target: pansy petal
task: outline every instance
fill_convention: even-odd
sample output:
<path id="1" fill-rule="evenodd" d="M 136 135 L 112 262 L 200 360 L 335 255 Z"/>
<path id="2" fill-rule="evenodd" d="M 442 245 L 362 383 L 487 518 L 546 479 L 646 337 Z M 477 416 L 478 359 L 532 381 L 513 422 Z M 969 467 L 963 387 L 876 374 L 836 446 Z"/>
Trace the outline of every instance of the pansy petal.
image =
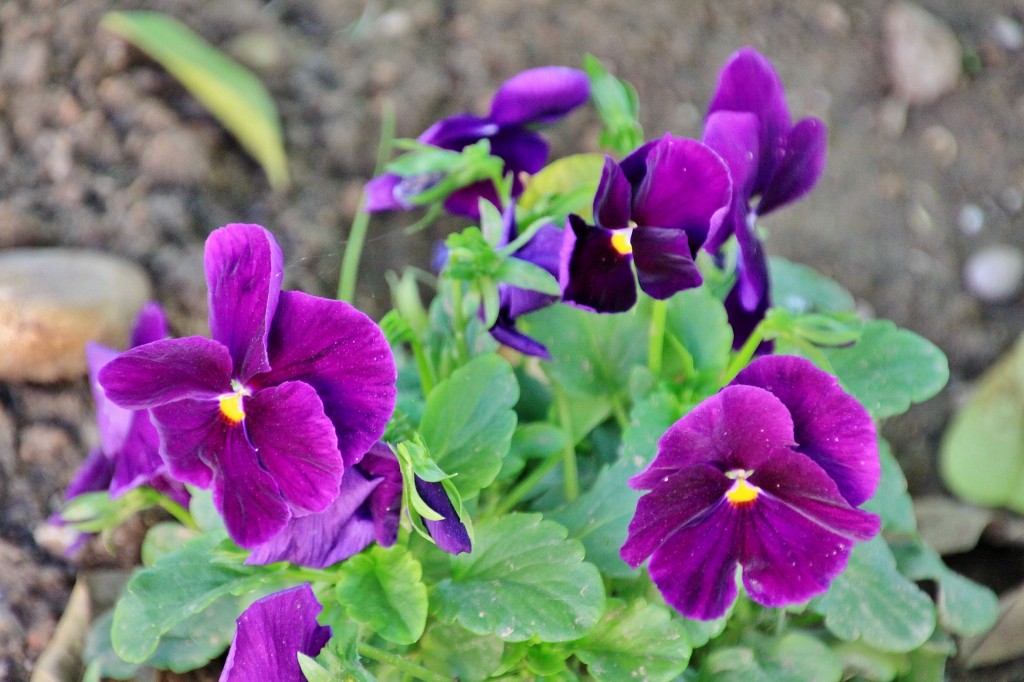
<path id="1" fill-rule="evenodd" d="M 230 390 L 231 374 L 231 359 L 225 347 L 216 341 L 199 336 L 156 341 L 124 352 L 103 366 L 97 374 L 97 379 L 108 399 L 126 409 L 146 409 L 178 400 L 197 398 L 213 398 Z"/>
<path id="2" fill-rule="evenodd" d="M 412 208 L 412 204 L 402 199 L 396 191 L 403 181 L 402 177 L 393 173 L 386 173 L 370 180 L 364 187 L 365 202 L 364 209 L 369 213 L 394 210 L 406 210 Z"/>
<path id="3" fill-rule="evenodd" d="M 184 482 L 202 488 L 209 488 L 212 483 L 215 458 L 225 438 L 225 430 L 231 428 L 222 417 L 217 400 L 182 400 L 153 408 L 150 412 L 151 419 L 158 432 L 160 441 L 160 454 L 172 476 Z"/>
<path id="4" fill-rule="evenodd" d="M 316 618 L 322 609 L 308 583 L 256 600 L 237 620 L 237 630 L 218 682 L 249 682 L 262 679 L 278 682 L 306 682 L 296 654 L 300 652 L 315 658 L 331 637 L 331 627 L 317 624 Z"/>
<path id="5" fill-rule="evenodd" d="M 726 386 L 717 394 L 703 401 L 669 428 L 659 441 L 657 455 L 646 469 L 630 479 L 629 485 L 637 490 L 654 488 L 663 477 L 678 470 L 704 463 L 714 464 L 722 471 L 755 469 L 779 446 L 794 445 L 793 421 L 785 405 L 769 391 L 751 386 Z"/>
<path id="6" fill-rule="evenodd" d="M 65 500 L 69 500 L 82 494 L 107 490 L 113 475 L 114 468 L 113 461 L 98 447 L 89 452 L 86 458 L 76 471 L 65 491 Z"/>
<path id="7" fill-rule="evenodd" d="M 762 307 L 767 310 L 766 304 L 769 294 L 769 275 L 767 258 L 763 245 L 750 224 L 738 225 L 735 233 L 739 250 L 737 261 L 737 281 L 735 287 L 739 302 L 744 310 L 753 311 Z"/>
<path id="8" fill-rule="evenodd" d="M 212 337 L 227 347 L 233 362 L 233 377 L 244 382 L 254 375 L 270 368 L 267 353 L 267 338 L 281 288 L 283 276 L 283 255 L 273 236 L 261 226 L 248 224 L 230 224 L 211 233 L 206 242 L 204 264 L 208 288 L 209 322 Z"/>
<path id="9" fill-rule="evenodd" d="M 275 385 L 290 380 L 301 380 L 313 387 L 321 399 L 325 413 L 336 429 L 338 445 L 346 466 L 353 464 L 380 438 L 395 406 L 397 372 L 392 354 L 382 331 L 369 317 L 344 302 L 318 298 L 299 292 L 282 292 L 269 341 L 272 371 L 253 380 L 255 385 Z"/>
<path id="10" fill-rule="evenodd" d="M 499 343 L 523 354 L 536 357 L 545 360 L 551 360 L 550 354 L 543 344 L 524 334 L 515 327 L 514 321 L 503 320 L 500 316 L 493 327 L 489 331 L 493 338 Z"/>
<path id="11" fill-rule="evenodd" d="M 443 205 L 445 210 L 451 215 L 460 216 L 475 221 L 480 219 L 479 201 L 483 198 L 496 207 L 501 203 L 493 183 L 489 180 L 482 180 L 460 188 L 452 192 L 445 200 Z"/>
<path id="12" fill-rule="evenodd" d="M 680 291 L 699 286 L 702 282 L 702 275 L 693 259 L 688 235 L 681 230 L 652 227 L 641 227 L 633 231 L 631 240 L 635 267 L 640 288 L 651 297 L 658 299 L 666 299 Z"/>
<path id="13" fill-rule="evenodd" d="M 686 617 L 705 620 L 714 619 L 723 616 L 736 597 L 737 591 L 735 576 L 740 544 L 739 534 L 740 514 L 730 504 L 719 504 L 699 523 L 683 527 L 671 534 L 654 553 L 648 565 L 648 573 L 667 603 Z"/>
<path id="14" fill-rule="evenodd" d="M 593 204 L 593 214 L 597 225 L 607 229 L 618 229 L 630 227 L 632 208 L 632 188 L 621 168 L 610 156 L 606 156 L 600 180 Z"/>
<path id="15" fill-rule="evenodd" d="M 121 407 L 111 401 L 99 383 L 98 376 L 101 369 L 120 354 L 118 351 L 91 342 L 86 344 L 86 355 L 89 371 L 90 387 L 96 409 L 96 419 L 102 452 L 112 454 L 118 451 L 126 438 L 132 421 L 132 411 Z"/>
<path id="16" fill-rule="evenodd" d="M 130 335 L 130 348 L 169 337 L 169 332 L 167 318 L 160 305 L 155 302 L 150 302 L 144 305 L 137 316 Z"/>
<path id="17" fill-rule="evenodd" d="M 563 230 L 557 226 L 549 223 L 541 226 L 529 241 L 513 253 L 514 257 L 524 260 L 540 267 L 553 276 L 557 278 L 560 260 L 560 253 L 563 241 Z M 524 313 L 516 313 L 517 316 Z"/>
<path id="18" fill-rule="evenodd" d="M 431 537 L 439 548 L 448 553 L 454 555 L 470 552 L 472 548 L 470 539 L 466 528 L 460 518 L 441 482 L 428 482 L 416 477 L 415 482 L 415 488 L 421 499 L 434 511 L 442 516 L 441 520 L 422 519 Z"/>
<path id="19" fill-rule="evenodd" d="M 677 138 L 667 135 L 651 148 L 646 158 L 647 171 L 642 181 L 634 191 L 632 216 L 637 225 L 679 229 L 687 231 L 691 238 L 703 242 L 713 225 L 722 220 L 730 207 L 732 192 L 728 169 L 720 157 L 707 146 L 695 140 Z"/>
<path id="20" fill-rule="evenodd" d="M 876 431 L 871 417 L 859 402 L 843 390 L 835 377 L 819 369 L 807 360 L 793 356 L 764 356 L 756 360 L 737 375 L 732 384 L 755 386 L 771 391 L 786 407 L 793 419 L 796 450 L 810 457 L 835 481 L 842 496 L 853 506 L 859 506 L 873 495 L 880 478 Z"/>
<path id="21" fill-rule="evenodd" d="M 621 558 L 632 567 L 637 567 L 668 539 L 675 530 L 698 522 L 720 503 L 731 482 L 719 469 L 710 464 L 698 464 L 687 468 L 663 475 L 653 483 L 654 489 L 640 498 L 635 514 L 629 525 L 627 540 L 620 551 Z"/>
<path id="22" fill-rule="evenodd" d="M 661 140 L 650 140 L 642 145 L 622 159 L 619 165 L 631 186 L 636 187 L 642 182 L 648 170 L 647 158 L 653 148 L 661 142 Z"/>
<path id="23" fill-rule="evenodd" d="M 282 495 L 295 510 L 315 513 L 326 510 L 337 497 L 344 468 L 333 425 L 324 413 L 323 406 L 313 387 L 298 381 L 292 381 L 259 390 L 245 402 L 245 422 L 250 440 L 259 454 L 260 463 L 274 478 Z"/>
<path id="24" fill-rule="evenodd" d="M 391 546 L 397 539 L 402 492 L 402 476 L 397 458 L 386 444 L 379 442 L 371 447 L 356 467 L 373 480 L 379 479 L 380 483 L 371 494 L 369 504 L 376 542 L 383 547 Z"/>
<path id="25" fill-rule="evenodd" d="M 545 66 L 524 71 L 506 81 L 499 87 L 492 100 L 490 119 L 502 125 L 547 124 L 562 118 L 575 108 L 586 102 L 589 96 L 589 79 L 585 73 L 573 68 L 558 66 Z"/>
<path id="26" fill-rule="evenodd" d="M 362 550 L 374 540 L 373 524 L 368 514 L 356 515 L 375 488 L 381 483 L 382 479 L 370 480 L 353 466 L 345 471 L 337 499 L 324 512 L 292 518 L 281 532 L 253 550 L 244 563 L 251 565 L 262 565 L 284 561 L 312 568 L 323 568 L 348 558 Z"/>
<path id="27" fill-rule="evenodd" d="M 417 138 L 418 142 L 454 151 L 460 151 L 466 146 L 474 143 L 483 138 L 492 136 L 498 132 L 499 126 L 491 120 L 467 114 L 462 114 L 438 120 Z"/>
<path id="28" fill-rule="evenodd" d="M 760 167 L 753 188 L 755 194 L 763 191 L 774 168 L 774 157 L 771 152 L 782 144 L 784 137 L 793 124 L 786 101 L 783 84 L 769 60 L 750 47 L 745 47 L 734 53 L 722 69 L 716 91 L 709 106 L 709 115 L 722 110 L 751 112 L 757 116 L 760 122 L 761 156 Z"/>
<path id="29" fill-rule="evenodd" d="M 765 490 L 750 505 L 738 510 L 744 515 L 743 538 L 740 562 L 743 567 L 743 582 L 751 598 L 762 605 L 776 607 L 803 602 L 826 591 L 832 580 L 843 571 L 855 542 L 867 540 L 879 532 L 879 517 L 848 506 L 826 473 L 804 456 L 791 452 L 780 452 L 751 477 L 751 482 Z"/>
<path id="30" fill-rule="evenodd" d="M 729 292 L 723 303 L 727 314 L 728 322 L 733 333 L 732 348 L 737 351 L 747 342 L 754 330 L 764 318 L 770 306 L 770 300 L 768 296 L 761 298 L 751 310 L 745 308 L 740 298 L 741 286 L 738 281 Z M 769 353 L 774 341 L 762 341 L 756 350 L 755 354 L 764 354 Z"/>
<path id="31" fill-rule="evenodd" d="M 577 216 L 569 215 L 564 233 L 559 278 L 564 302 L 599 312 L 623 312 L 630 309 L 636 303 L 637 295 L 631 263 L 633 257 L 628 253 L 623 253 L 613 245 L 613 231 L 590 225 Z"/>
<path id="32" fill-rule="evenodd" d="M 292 515 L 286 502 L 281 495 L 275 478 L 260 465 L 258 454 L 246 437 L 243 429 L 238 426 L 226 426 L 221 447 L 215 453 L 215 471 L 213 483 L 213 501 L 224 520 L 228 533 L 236 544 L 244 548 L 253 548 L 267 541 L 283 529 Z"/>
<path id="33" fill-rule="evenodd" d="M 115 469 L 110 488 L 111 495 L 116 497 L 130 489 L 147 484 L 165 471 L 166 467 L 159 453 L 159 439 L 156 429 L 151 422 L 148 413 L 144 411 L 133 412 L 131 426 L 128 436 L 114 458 Z"/>
<path id="34" fill-rule="evenodd" d="M 788 134 L 784 143 L 776 151 L 775 169 L 762 194 L 757 210 L 758 215 L 764 215 L 805 195 L 814 187 L 825 168 L 826 156 L 827 132 L 825 124 L 816 118 L 807 118 L 800 121 Z"/>
<path id="35" fill-rule="evenodd" d="M 547 161 L 549 150 L 549 145 L 540 134 L 526 128 L 515 126 L 502 129 L 490 138 L 491 148 L 491 154 L 504 160 L 506 169 L 517 175 L 521 172 L 533 174 L 542 169 Z"/>
<path id="36" fill-rule="evenodd" d="M 727 165 L 732 179 L 734 195 L 749 198 L 759 165 L 760 150 L 759 139 L 760 123 L 753 113 L 742 111 L 718 111 L 708 115 L 702 140 L 709 147 L 717 153 Z"/>

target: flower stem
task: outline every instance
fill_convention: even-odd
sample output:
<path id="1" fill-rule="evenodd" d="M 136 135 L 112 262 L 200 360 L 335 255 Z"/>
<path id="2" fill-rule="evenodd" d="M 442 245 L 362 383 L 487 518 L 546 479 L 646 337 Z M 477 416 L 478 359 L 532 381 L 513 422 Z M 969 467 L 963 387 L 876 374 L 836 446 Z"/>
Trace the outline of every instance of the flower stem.
<path id="1" fill-rule="evenodd" d="M 460 366 L 468 363 L 469 359 L 469 351 L 466 336 L 466 329 L 467 323 L 463 309 L 463 301 L 462 282 L 458 281 L 452 281 L 453 301 L 453 313 L 454 331 L 459 362 Z"/>
<path id="2" fill-rule="evenodd" d="M 764 339 L 763 325 L 763 321 L 755 327 L 750 336 L 743 345 L 731 358 L 721 382 L 723 385 L 727 384 L 743 369 L 750 363 L 757 349 Z"/>
<path id="3" fill-rule="evenodd" d="M 423 682 L 452 682 L 450 677 L 437 673 L 405 659 L 398 655 L 373 646 L 364 642 L 359 642 L 357 648 L 359 655 L 372 660 L 390 665 L 411 676 Z"/>
<path id="4" fill-rule="evenodd" d="M 666 300 L 654 300 L 651 314 L 650 331 L 648 350 L 648 368 L 655 377 L 659 377 L 662 369 L 663 352 L 668 310 L 668 304 Z"/>
<path id="5" fill-rule="evenodd" d="M 371 215 L 365 210 L 366 196 L 364 191 L 353 220 L 344 254 L 340 271 L 337 296 L 339 300 L 352 303 L 354 298 L 356 284 L 361 257 Z M 395 116 L 390 101 L 385 100 L 382 113 L 382 130 L 374 173 L 375 177 L 380 174 L 390 153 L 394 138 Z"/>
<path id="6" fill-rule="evenodd" d="M 564 460 L 564 451 L 556 451 L 550 455 L 500 499 L 494 508 L 492 515 L 496 517 L 504 515 L 510 511 L 553 469 Z"/>
<path id="7" fill-rule="evenodd" d="M 575 447 L 570 436 L 562 452 L 563 474 L 563 487 L 566 500 L 570 502 L 576 499 L 579 495 L 579 487 L 578 472 Z M 565 433 L 572 434 L 572 419 L 567 398 L 561 390 L 556 389 L 556 397 L 560 422 Z"/>
<path id="8" fill-rule="evenodd" d="M 183 525 L 188 528 L 194 530 L 199 530 L 199 527 L 188 510 L 176 502 L 160 494 L 157 503 L 158 505 L 170 514 Z"/>

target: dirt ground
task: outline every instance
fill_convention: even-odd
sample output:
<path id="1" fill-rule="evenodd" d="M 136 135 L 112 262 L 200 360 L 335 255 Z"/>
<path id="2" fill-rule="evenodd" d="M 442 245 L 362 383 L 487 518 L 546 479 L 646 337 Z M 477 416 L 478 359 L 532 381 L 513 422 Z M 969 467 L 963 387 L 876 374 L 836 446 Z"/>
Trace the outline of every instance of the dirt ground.
<path id="1" fill-rule="evenodd" d="M 147 3 L 98 0 L 6 0 L 0 11 L 0 247 L 60 245 L 101 249 L 134 260 L 146 268 L 178 334 L 204 333 L 206 315 L 201 253 L 208 231 L 228 222 L 258 222 L 276 232 L 288 262 L 286 287 L 330 296 L 361 187 L 372 173 L 382 105 L 394 104 L 399 136 L 414 137 L 438 117 L 465 110 L 485 112 L 494 87 L 521 69 L 548 64 L 578 65 L 588 51 L 638 88 L 645 133 L 696 136 L 721 63 L 738 47 L 752 44 L 775 62 L 796 116 L 819 115 L 829 126 L 829 167 L 813 195 L 768 220 L 770 252 L 811 264 L 852 290 L 865 309 L 934 340 L 949 356 L 953 378 L 943 394 L 884 427 L 917 495 L 943 491 L 933 462 L 938 440 L 960 395 L 1024 329 L 1024 298 L 987 304 L 966 291 L 961 273 L 966 259 L 988 245 L 1024 249 L 1024 54 L 1021 43 L 1022 0 L 921 0 L 921 4 L 950 27 L 965 50 L 966 70 L 957 87 L 934 103 L 903 108 L 892 97 L 882 29 L 885 2 L 800 0 L 271 0 L 156 0 Z M 85 378 L 53 385 L 0 383 L 0 680 L 27 680 L 63 609 L 78 566 L 40 547 L 37 531 L 58 508 L 71 473 L 97 439 Z M 144 8 L 179 18 L 258 72 L 280 106 L 293 180 L 292 190 L 275 196 L 255 163 L 168 74 L 96 26 L 106 10 Z M 431 242 L 453 225 L 443 222 L 414 239 L 402 233 L 408 216 L 375 218 L 356 303 L 376 316 L 389 305 L 383 273 L 410 263 L 426 264 Z M 957 566 L 1002 590 L 1024 580 L 1024 562 L 1016 550 L 987 548 L 957 561 Z M 550 131 L 555 153 L 596 150 L 597 120 L 586 110 Z M 1019 665 L 958 676 L 957 680 L 1024 680 Z M 98 549 L 85 558 L 94 564 L 124 564 L 132 558 L 103 559 Z"/>

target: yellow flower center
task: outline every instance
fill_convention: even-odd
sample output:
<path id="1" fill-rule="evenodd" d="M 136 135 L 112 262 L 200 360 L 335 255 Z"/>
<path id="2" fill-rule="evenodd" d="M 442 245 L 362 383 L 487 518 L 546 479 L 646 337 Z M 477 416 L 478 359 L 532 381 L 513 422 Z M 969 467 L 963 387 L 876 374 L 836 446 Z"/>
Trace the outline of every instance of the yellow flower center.
<path id="1" fill-rule="evenodd" d="M 631 230 L 615 231 L 611 239 L 612 246 L 619 254 L 624 255 L 632 253 L 632 247 L 630 241 Z"/>
<path id="2" fill-rule="evenodd" d="M 749 484 L 746 479 L 750 472 L 730 472 L 726 474 L 731 478 L 735 478 L 735 481 L 731 487 L 725 494 L 728 501 L 735 507 L 743 506 L 753 502 L 757 497 L 761 491 L 759 487 Z"/>
<path id="3" fill-rule="evenodd" d="M 243 398 L 251 395 L 251 391 L 246 388 L 235 381 L 232 381 L 233 392 L 219 396 L 219 407 L 221 415 L 231 424 L 236 425 L 245 419 L 245 413 L 243 405 Z"/>

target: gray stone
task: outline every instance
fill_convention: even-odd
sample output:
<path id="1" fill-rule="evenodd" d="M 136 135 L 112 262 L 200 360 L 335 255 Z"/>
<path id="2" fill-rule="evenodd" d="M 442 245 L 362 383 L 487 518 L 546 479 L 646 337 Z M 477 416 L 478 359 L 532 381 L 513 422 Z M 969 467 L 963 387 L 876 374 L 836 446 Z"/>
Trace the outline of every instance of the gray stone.
<path id="1" fill-rule="evenodd" d="M 100 252 L 68 249 L 11 249 L 0 254 L 0 349 L 0 380 L 49 382 L 78 377 L 86 372 L 85 343 L 92 341 L 115 347 L 124 347 L 135 316 L 141 307 L 153 294 L 146 272 L 134 264 Z"/>
<path id="2" fill-rule="evenodd" d="M 956 37 L 947 25 L 918 5 L 907 2 L 894 2 L 886 8 L 884 23 L 885 43 L 889 75 L 895 94 L 912 104 L 925 105 L 933 102 L 956 87 L 962 68 L 962 49 Z"/>
<path id="3" fill-rule="evenodd" d="M 999 244 L 982 248 L 969 256 L 964 265 L 964 279 L 967 290 L 978 299 L 990 303 L 1006 302 L 1016 297 L 1020 291 L 1024 275 L 1024 253 L 1012 246 Z"/>
<path id="4" fill-rule="evenodd" d="M 968 236 L 972 236 L 978 234 L 984 228 L 985 220 L 985 214 L 983 209 L 979 206 L 975 204 L 964 204 L 960 209 L 957 222 L 959 228 L 962 233 Z"/>
<path id="5" fill-rule="evenodd" d="M 172 129 L 156 133 L 148 140 L 142 152 L 141 163 L 144 173 L 158 184 L 195 184 L 201 182 L 206 176 L 210 169 L 209 153 L 207 149 L 194 134 L 182 129 Z"/>

